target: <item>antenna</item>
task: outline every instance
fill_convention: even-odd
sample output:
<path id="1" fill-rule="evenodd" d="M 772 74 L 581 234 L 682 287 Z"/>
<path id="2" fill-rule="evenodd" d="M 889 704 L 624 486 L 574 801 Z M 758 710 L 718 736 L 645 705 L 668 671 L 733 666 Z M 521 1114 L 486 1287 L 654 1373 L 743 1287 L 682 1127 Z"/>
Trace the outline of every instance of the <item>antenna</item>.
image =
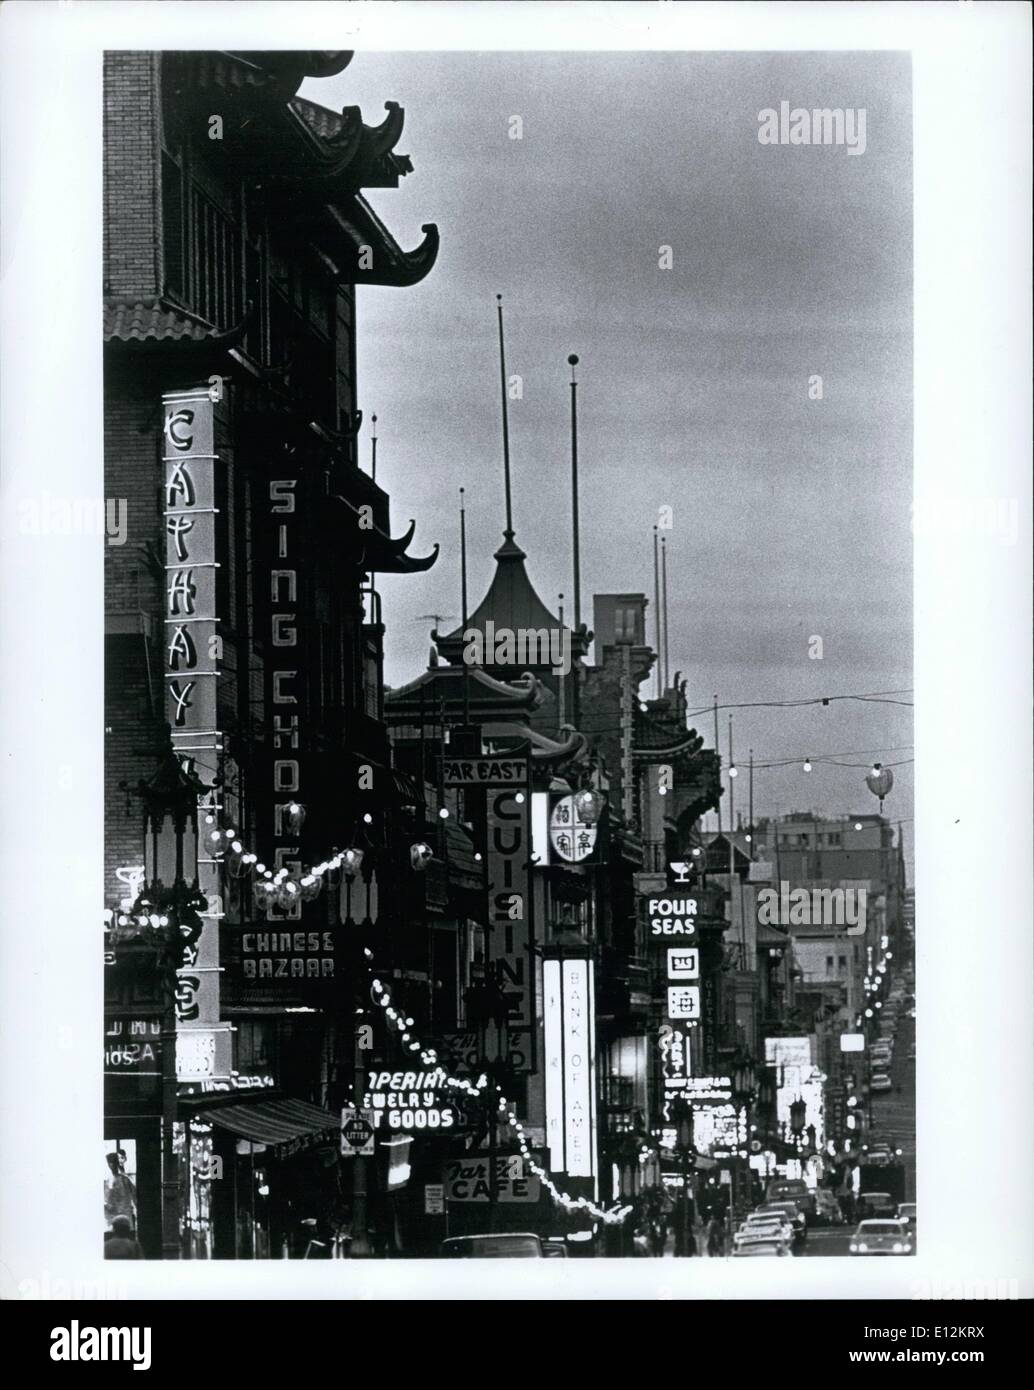
<path id="1" fill-rule="evenodd" d="M 666 548 L 666 538 L 661 536 L 661 545 L 662 587 L 663 624 L 663 669 L 664 693 L 666 693 L 669 685 L 669 637 Z"/>
<path id="2" fill-rule="evenodd" d="M 579 522 L 578 471 L 577 404 L 577 381 L 575 375 L 575 369 L 579 362 L 578 355 L 571 353 L 567 360 L 571 368 L 571 448 L 572 494 L 573 558 L 573 626 L 576 633 L 581 625 Z"/>
<path id="3" fill-rule="evenodd" d="M 372 416 L 372 424 L 373 428 L 371 438 L 371 479 L 376 482 L 377 452 L 377 436 L 376 429 L 378 416 L 374 413 Z"/>
<path id="4" fill-rule="evenodd" d="M 504 468 L 506 521 L 504 536 L 507 541 L 513 541 L 511 484 L 508 415 L 507 385 L 505 359 L 502 296 L 497 294 L 497 304 L 500 368 Z"/>
<path id="5" fill-rule="evenodd" d="M 460 505 L 460 540 L 461 562 L 461 600 L 462 622 L 465 629 L 468 619 L 467 564 L 465 513 L 465 506 L 464 502 L 465 488 L 459 487 Z"/>
<path id="6" fill-rule="evenodd" d="M 655 524 L 653 531 L 655 598 L 655 627 L 656 655 L 657 661 L 655 679 L 656 694 L 659 699 L 661 694 L 662 666 L 662 632 L 661 623 L 662 619 L 660 595 L 658 529 Z"/>

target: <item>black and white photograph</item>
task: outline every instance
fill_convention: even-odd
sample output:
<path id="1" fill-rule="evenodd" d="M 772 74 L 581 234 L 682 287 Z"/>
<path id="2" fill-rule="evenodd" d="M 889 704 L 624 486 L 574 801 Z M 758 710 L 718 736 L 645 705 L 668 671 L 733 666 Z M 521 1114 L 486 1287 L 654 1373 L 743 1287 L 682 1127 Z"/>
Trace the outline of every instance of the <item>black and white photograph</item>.
<path id="1" fill-rule="evenodd" d="M 40 7 L 91 34 L 89 205 L 63 200 L 67 255 L 81 254 L 91 476 L 38 453 L 4 482 L 17 602 L 56 631 L 91 692 L 62 732 L 36 813 L 7 812 L 32 851 L 4 865 L 76 935 L 77 1021 L 47 984 L 6 1045 L 5 1078 L 27 1045 L 50 1059 L 36 1101 L 59 1112 L 64 1064 L 83 1069 L 73 1139 L 43 1165 L 46 1185 L 75 1168 L 76 1239 L 98 1291 L 4 1251 L 12 1298 L 807 1298 L 1015 1300 L 1031 1296 L 1030 1100 L 1029 729 L 1009 722 L 1028 691 L 1030 487 L 1015 447 L 1030 429 L 1020 280 L 1004 377 L 997 472 L 983 463 L 986 401 L 955 430 L 946 375 L 928 402 L 949 436 L 931 447 L 920 414 L 931 281 L 917 89 L 931 57 L 894 29 L 900 5 L 661 5 L 192 5 Z M 969 1342 L 902 1341 L 912 1305 L 844 1340 L 839 1359 L 976 1360 Z M 1024 44 L 1021 7 L 912 5 L 912 25 L 955 10 Z M 107 1359 L 83 1307 L 48 1343 L 50 1360 Z M 45 663 L 51 639 L 18 618 L 4 644 L 5 674 Z M 36 357 L 33 392 L 73 442 L 64 370 Z M 1000 687 L 962 626 L 1017 624 Z M 1029 284 L 1029 214 L 1015 205 L 1010 256 Z M 51 928 L 36 941 L 46 976 L 75 974 Z M 931 632 L 948 645 L 932 681 L 916 677 Z M 881 43 L 850 40 L 847 9 L 883 26 Z M 49 591 L 78 562 L 84 588 L 72 608 Z M 1008 166 L 1024 186 L 1030 136 L 1017 124 Z M 4 198 L 14 269 L 30 227 Z M 973 1226 L 1009 1253 L 962 1260 Z M 8 1167 L 37 1146 L 5 1119 Z M 973 1086 L 997 1087 L 995 1118 L 969 1109 Z M 996 572 L 999 607 L 968 613 L 979 589 Z M 8 31 L 28 44 L 32 7 L 13 5 Z M 1023 1197 L 987 1196 L 1008 1163 Z M 919 460 L 917 448 L 968 453 L 958 466 Z M 5 388 L 18 327 L 5 308 Z M 990 248 L 970 245 L 959 259 L 981 273 Z M 968 987 L 1002 1037 L 967 1011 Z M 21 555 L 47 576 L 28 593 Z"/>

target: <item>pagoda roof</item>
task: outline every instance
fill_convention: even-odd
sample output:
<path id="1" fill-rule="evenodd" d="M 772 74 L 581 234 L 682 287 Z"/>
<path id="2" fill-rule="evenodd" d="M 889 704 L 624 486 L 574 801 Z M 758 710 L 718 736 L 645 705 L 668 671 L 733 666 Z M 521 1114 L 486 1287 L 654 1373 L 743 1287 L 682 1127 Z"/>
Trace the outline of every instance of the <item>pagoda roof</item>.
<path id="1" fill-rule="evenodd" d="M 517 680 L 506 682 L 495 679 L 481 668 L 457 665 L 432 667 L 404 686 L 385 692 L 385 723 L 396 725 L 413 722 L 423 716 L 428 723 L 435 716 L 436 702 L 440 702 L 442 709 L 455 713 L 468 707 L 472 721 L 477 722 L 478 716 L 502 719 L 525 716 L 541 704 L 545 695 L 545 689 L 532 673 L 526 672 Z M 522 724 L 520 737 L 528 737 L 528 731 Z"/>
<path id="2" fill-rule="evenodd" d="M 558 731 L 563 737 L 558 740 L 524 726 L 503 722 L 483 724 L 481 730 L 486 739 L 522 738 L 530 743 L 531 758 L 534 763 L 560 763 L 577 761 L 587 753 L 589 745 L 587 737 L 571 725 L 566 724 Z"/>
<path id="3" fill-rule="evenodd" d="M 404 251 L 358 191 L 363 188 L 394 188 L 413 168 L 411 157 L 393 152 L 404 126 L 405 113 L 396 101 L 385 102 L 385 116 L 379 125 L 366 126 L 358 106 L 346 106 L 338 113 L 296 94 L 302 80 L 342 71 L 352 56 L 345 52 L 283 54 L 182 52 L 167 55 L 174 93 L 188 95 L 207 112 L 217 94 L 226 112 L 223 154 L 233 157 L 244 178 L 318 243 L 332 261 L 341 283 L 410 286 L 422 280 L 434 265 L 440 244 L 436 225 L 423 224 L 424 241 L 411 251 Z"/>
<path id="4" fill-rule="evenodd" d="M 550 612 L 535 590 L 525 568 L 526 555 L 510 533 L 504 533 L 504 542 L 495 553 L 496 571 L 484 598 L 467 620 L 449 634 L 440 635 L 434 630 L 432 637 L 442 655 L 450 662 L 461 662 L 465 633 L 474 630 L 485 634 L 490 621 L 496 633 L 505 628 L 513 632 L 548 630 L 562 632 L 565 644 L 569 640 L 572 657 L 582 656 L 588 650 L 590 635 L 584 625 L 576 632 L 560 623 L 558 617 Z M 486 659 L 485 665 L 492 666 L 492 662 Z"/>

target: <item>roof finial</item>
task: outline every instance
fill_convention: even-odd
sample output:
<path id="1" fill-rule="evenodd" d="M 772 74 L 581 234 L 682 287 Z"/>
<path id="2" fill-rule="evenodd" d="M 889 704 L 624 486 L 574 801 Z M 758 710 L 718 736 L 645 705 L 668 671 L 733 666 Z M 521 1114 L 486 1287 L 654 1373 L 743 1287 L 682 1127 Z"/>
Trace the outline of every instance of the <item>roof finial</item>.
<path id="1" fill-rule="evenodd" d="M 571 463 L 573 554 L 573 624 L 575 632 L 580 630 L 581 624 L 580 546 L 579 523 L 577 405 L 577 383 L 575 375 L 575 369 L 579 361 L 578 355 L 571 353 L 567 359 L 571 369 L 570 395 Z"/>
<path id="2" fill-rule="evenodd" d="M 463 628 L 466 630 L 468 618 L 467 562 L 465 511 L 465 489 L 461 485 L 459 489 L 460 507 L 460 541 L 461 563 L 461 607 Z"/>
<path id="3" fill-rule="evenodd" d="M 507 383 L 505 359 L 502 298 L 501 294 L 496 294 L 497 304 L 501 390 L 505 493 L 506 523 L 504 534 L 505 541 L 513 541 L 511 485 L 509 444 Z"/>

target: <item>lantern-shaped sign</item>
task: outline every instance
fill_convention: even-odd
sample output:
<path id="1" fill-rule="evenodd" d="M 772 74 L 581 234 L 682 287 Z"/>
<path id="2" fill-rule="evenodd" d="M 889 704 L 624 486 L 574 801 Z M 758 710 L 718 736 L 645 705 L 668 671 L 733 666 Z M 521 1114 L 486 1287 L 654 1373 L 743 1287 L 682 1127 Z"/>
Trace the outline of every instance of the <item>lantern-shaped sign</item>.
<path id="1" fill-rule="evenodd" d="M 884 767 L 879 763 L 874 763 L 872 770 L 866 776 L 865 781 L 870 791 L 879 798 L 881 815 L 883 807 L 883 801 L 885 797 L 893 787 L 894 779 L 892 770 Z"/>

